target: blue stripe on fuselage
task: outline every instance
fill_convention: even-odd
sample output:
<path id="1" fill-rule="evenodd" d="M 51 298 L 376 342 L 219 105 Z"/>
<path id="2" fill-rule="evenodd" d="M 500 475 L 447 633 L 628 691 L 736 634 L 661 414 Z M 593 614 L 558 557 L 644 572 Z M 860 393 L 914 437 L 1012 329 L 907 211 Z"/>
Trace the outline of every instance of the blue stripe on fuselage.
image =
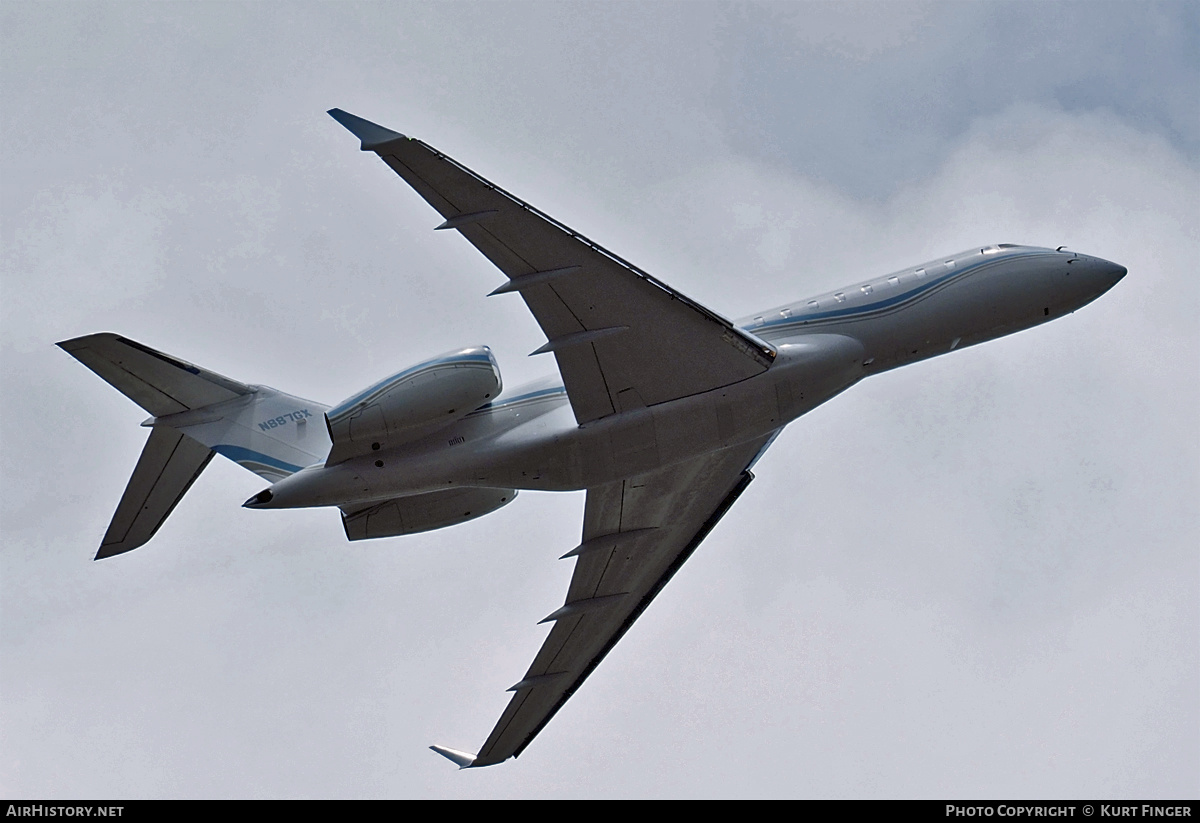
<path id="1" fill-rule="evenodd" d="M 790 326 L 800 327 L 818 320 L 843 319 L 857 315 L 880 311 L 914 299 L 932 289 L 983 267 L 1021 256 L 1039 256 L 1048 253 L 1041 249 L 1028 251 L 1014 252 L 998 257 L 993 257 L 966 265 L 961 268 L 919 284 L 914 288 L 900 294 L 863 305 L 849 306 L 843 308 L 768 320 L 758 323 L 748 324 L 742 327 L 756 333 L 761 330 L 777 331 Z"/>
<path id="2" fill-rule="evenodd" d="M 224 444 L 212 446 L 212 450 L 231 460 L 240 464 L 243 461 L 250 461 L 277 468 L 292 473 L 300 471 L 303 467 L 291 464 L 278 459 L 244 447 Z"/>

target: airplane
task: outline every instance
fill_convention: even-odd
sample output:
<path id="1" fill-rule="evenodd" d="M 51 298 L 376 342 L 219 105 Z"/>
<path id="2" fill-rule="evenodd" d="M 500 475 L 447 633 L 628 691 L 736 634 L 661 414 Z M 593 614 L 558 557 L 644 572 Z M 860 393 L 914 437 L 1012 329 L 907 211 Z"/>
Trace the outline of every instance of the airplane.
<path id="1" fill-rule="evenodd" d="M 392 374 L 331 407 L 263 386 L 238 382 L 115 334 L 100 333 L 61 342 L 61 347 L 148 412 L 149 436 L 95 559 L 126 553 L 148 542 L 216 453 L 234 461 L 272 484 L 243 504 L 250 509 L 337 506 L 348 541 L 416 534 L 478 518 L 511 503 L 520 490 L 587 491 L 581 542 L 562 555 L 575 563 L 566 599 L 543 620 L 554 625 L 489 736 L 477 753 L 431 746 L 462 768 L 496 764 L 519 755 L 579 688 L 747 488 L 754 466 L 785 426 L 868 376 L 1020 331 L 1071 313 L 1108 291 L 1127 273 L 1124 266 L 1071 251 L 1002 243 L 974 248 L 732 322 L 495 185 L 427 144 L 335 108 L 328 112 L 425 199 L 444 220 L 436 229 L 459 232 L 508 278 L 491 295 L 520 295 L 548 340 L 532 354 L 553 353 L 560 374 L 504 393 L 498 364 L 488 346 L 463 347 Z"/>

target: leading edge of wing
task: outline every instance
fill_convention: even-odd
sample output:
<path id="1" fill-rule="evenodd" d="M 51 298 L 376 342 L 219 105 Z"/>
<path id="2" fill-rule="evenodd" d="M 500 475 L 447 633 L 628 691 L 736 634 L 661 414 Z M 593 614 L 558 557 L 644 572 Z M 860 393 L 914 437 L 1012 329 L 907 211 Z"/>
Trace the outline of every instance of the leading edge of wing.
<path id="1" fill-rule="evenodd" d="M 668 401 L 739 381 L 767 369 L 776 354 L 773 347 L 591 240 L 506 191 L 431 146 L 335 109 L 330 112 L 444 218 L 438 229 L 455 229 L 510 279 L 493 294 L 519 292 L 549 341 L 534 353 L 554 352 L 579 424 L 627 409 Z"/>
<path id="2" fill-rule="evenodd" d="M 378 152 L 384 146 L 396 140 L 412 141 L 499 194 L 581 242 L 695 310 L 737 333 L 770 361 L 774 356 L 774 349 L 764 341 L 746 332 L 726 318 L 690 298 L 631 263 L 500 187 L 421 140 L 407 136 L 334 107 L 326 112 L 361 141 L 360 150 Z M 497 294 L 519 289 L 521 284 L 512 282 L 496 290 Z"/>

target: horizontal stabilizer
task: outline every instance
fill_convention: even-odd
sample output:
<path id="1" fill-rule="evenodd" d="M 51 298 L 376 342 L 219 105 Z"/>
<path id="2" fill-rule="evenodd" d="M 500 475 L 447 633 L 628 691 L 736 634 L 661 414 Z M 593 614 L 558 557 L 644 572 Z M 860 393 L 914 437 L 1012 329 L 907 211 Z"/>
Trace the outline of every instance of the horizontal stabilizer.
<path id="1" fill-rule="evenodd" d="M 450 760 L 456 764 L 462 769 L 471 767 L 476 758 L 475 754 L 460 751 L 435 745 L 429 747 L 434 751 Z"/>
<path id="2" fill-rule="evenodd" d="M 104 559 L 140 547 L 150 540 L 212 458 L 214 452 L 189 437 L 167 428 L 153 428 L 95 558 Z"/>
<path id="3" fill-rule="evenodd" d="M 174 414 L 233 399 L 253 392 L 248 386 L 112 333 L 99 333 L 61 342 L 58 345 L 145 410 L 157 417 Z"/>

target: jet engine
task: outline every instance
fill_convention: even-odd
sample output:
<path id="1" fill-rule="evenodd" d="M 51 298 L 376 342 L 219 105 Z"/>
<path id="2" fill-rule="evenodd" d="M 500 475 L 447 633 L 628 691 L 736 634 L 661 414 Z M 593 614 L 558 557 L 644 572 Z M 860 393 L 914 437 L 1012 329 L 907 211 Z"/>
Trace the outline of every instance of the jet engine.
<path id="1" fill-rule="evenodd" d="M 517 496 L 517 491 L 509 489 L 479 488 L 457 488 L 388 500 L 355 512 L 343 512 L 343 524 L 348 540 L 352 541 L 410 534 L 437 529 L 471 520 L 496 510 L 510 502 Z"/>
<path id="2" fill-rule="evenodd" d="M 497 396 L 502 388 L 500 371 L 490 349 L 484 345 L 446 353 L 395 374 L 357 393 L 328 411 L 325 416 L 332 444 L 326 466 L 416 440 L 454 423 Z"/>

